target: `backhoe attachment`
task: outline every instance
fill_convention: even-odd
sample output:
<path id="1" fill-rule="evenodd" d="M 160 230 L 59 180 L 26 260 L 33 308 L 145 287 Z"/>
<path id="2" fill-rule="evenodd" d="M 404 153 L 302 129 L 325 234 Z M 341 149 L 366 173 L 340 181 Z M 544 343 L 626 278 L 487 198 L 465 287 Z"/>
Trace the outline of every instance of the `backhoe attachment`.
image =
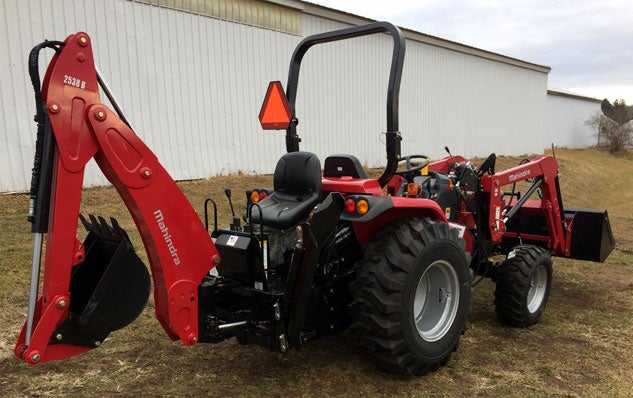
<path id="1" fill-rule="evenodd" d="M 220 257 L 200 219 L 176 184 L 151 151 L 134 132 L 122 114 L 95 66 L 90 39 L 86 33 L 80 32 L 70 36 L 63 42 L 44 42 L 31 51 L 29 68 L 36 98 L 38 131 L 32 180 L 29 218 L 35 235 L 28 315 L 15 348 L 15 354 L 31 365 L 76 355 L 100 345 L 109 333 L 131 323 L 145 307 L 150 289 L 148 270 L 135 253 L 128 236 L 113 218 L 109 223 L 101 217 L 80 218 L 89 233 L 83 243 L 76 238 L 85 166 L 92 157 L 124 201 L 140 233 L 149 261 L 153 279 L 156 316 L 171 339 L 180 339 L 186 346 L 198 342 L 198 286 L 205 275 L 220 262 Z M 56 52 L 49 65 L 40 89 L 37 61 L 39 50 L 50 46 Z M 99 83 L 111 101 L 116 113 L 100 102 Z M 44 251 L 43 278 L 40 284 L 41 257 Z"/>

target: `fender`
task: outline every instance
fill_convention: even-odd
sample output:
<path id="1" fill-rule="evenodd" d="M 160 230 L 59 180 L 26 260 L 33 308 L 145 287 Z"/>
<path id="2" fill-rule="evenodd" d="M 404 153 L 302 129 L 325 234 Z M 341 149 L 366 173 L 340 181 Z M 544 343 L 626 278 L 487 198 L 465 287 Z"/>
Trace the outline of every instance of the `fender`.
<path id="1" fill-rule="evenodd" d="M 355 232 L 358 242 L 362 245 L 366 244 L 380 230 L 388 223 L 394 220 L 414 217 L 425 218 L 429 218 L 448 223 L 445 214 L 437 203 L 429 199 L 386 196 L 350 195 L 346 197 L 346 204 L 353 202 L 356 204 L 361 200 L 367 201 L 368 209 L 366 213 L 361 215 L 357 211 L 358 206 L 346 206 L 340 220 L 351 222 Z"/>

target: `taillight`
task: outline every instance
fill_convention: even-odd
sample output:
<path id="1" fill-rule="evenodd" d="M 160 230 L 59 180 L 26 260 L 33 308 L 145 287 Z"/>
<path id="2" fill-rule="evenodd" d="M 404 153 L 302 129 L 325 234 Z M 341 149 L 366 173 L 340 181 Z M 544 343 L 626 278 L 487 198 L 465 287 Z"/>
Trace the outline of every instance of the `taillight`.
<path id="1" fill-rule="evenodd" d="M 355 201 L 352 199 L 347 199 L 345 202 L 345 211 L 348 213 L 352 213 L 355 211 L 356 207 Z"/>
<path id="2" fill-rule="evenodd" d="M 249 197 L 248 195 L 248 199 L 250 203 L 257 203 L 265 199 L 268 195 L 267 191 L 263 189 L 257 189 L 252 191 L 251 192 Z"/>
<path id="3" fill-rule="evenodd" d="M 358 199 L 348 198 L 345 202 L 345 213 L 355 213 L 359 215 L 365 215 L 369 210 L 369 204 L 367 200 L 363 199 Z"/>

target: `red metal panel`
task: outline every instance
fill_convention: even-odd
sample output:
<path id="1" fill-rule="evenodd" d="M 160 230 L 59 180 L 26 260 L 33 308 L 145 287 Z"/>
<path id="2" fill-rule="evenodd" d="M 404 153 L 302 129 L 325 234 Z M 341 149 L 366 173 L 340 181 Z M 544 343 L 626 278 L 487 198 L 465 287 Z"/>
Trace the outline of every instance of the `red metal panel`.
<path id="1" fill-rule="evenodd" d="M 374 196 L 382 196 L 382 190 L 377 180 L 375 179 L 354 179 L 350 177 L 334 178 L 330 178 L 324 177 L 322 180 L 322 189 L 326 192 L 342 192 L 350 194 L 358 193 L 365 194 L 370 194 Z"/>

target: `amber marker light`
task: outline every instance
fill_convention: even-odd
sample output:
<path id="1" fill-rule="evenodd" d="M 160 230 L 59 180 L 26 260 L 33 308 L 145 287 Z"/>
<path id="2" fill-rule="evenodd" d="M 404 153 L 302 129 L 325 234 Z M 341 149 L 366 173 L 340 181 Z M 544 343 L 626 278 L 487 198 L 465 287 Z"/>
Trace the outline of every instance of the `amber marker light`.
<path id="1" fill-rule="evenodd" d="M 252 203 L 256 203 L 260 201 L 260 196 L 258 192 L 253 190 L 250 196 L 250 200 Z"/>
<path id="2" fill-rule="evenodd" d="M 407 186 L 407 195 L 410 197 L 414 197 L 418 195 L 418 185 L 414 183 L 409 183 Z"/>
<path id="3" fill-rule="evenodd" d="M 356 212 L 361 215 L 363 215 L 367 213 L 369 209 L 369 205 L 367 201 L 363 199 L 360 199 L 356 204 Z"/>

